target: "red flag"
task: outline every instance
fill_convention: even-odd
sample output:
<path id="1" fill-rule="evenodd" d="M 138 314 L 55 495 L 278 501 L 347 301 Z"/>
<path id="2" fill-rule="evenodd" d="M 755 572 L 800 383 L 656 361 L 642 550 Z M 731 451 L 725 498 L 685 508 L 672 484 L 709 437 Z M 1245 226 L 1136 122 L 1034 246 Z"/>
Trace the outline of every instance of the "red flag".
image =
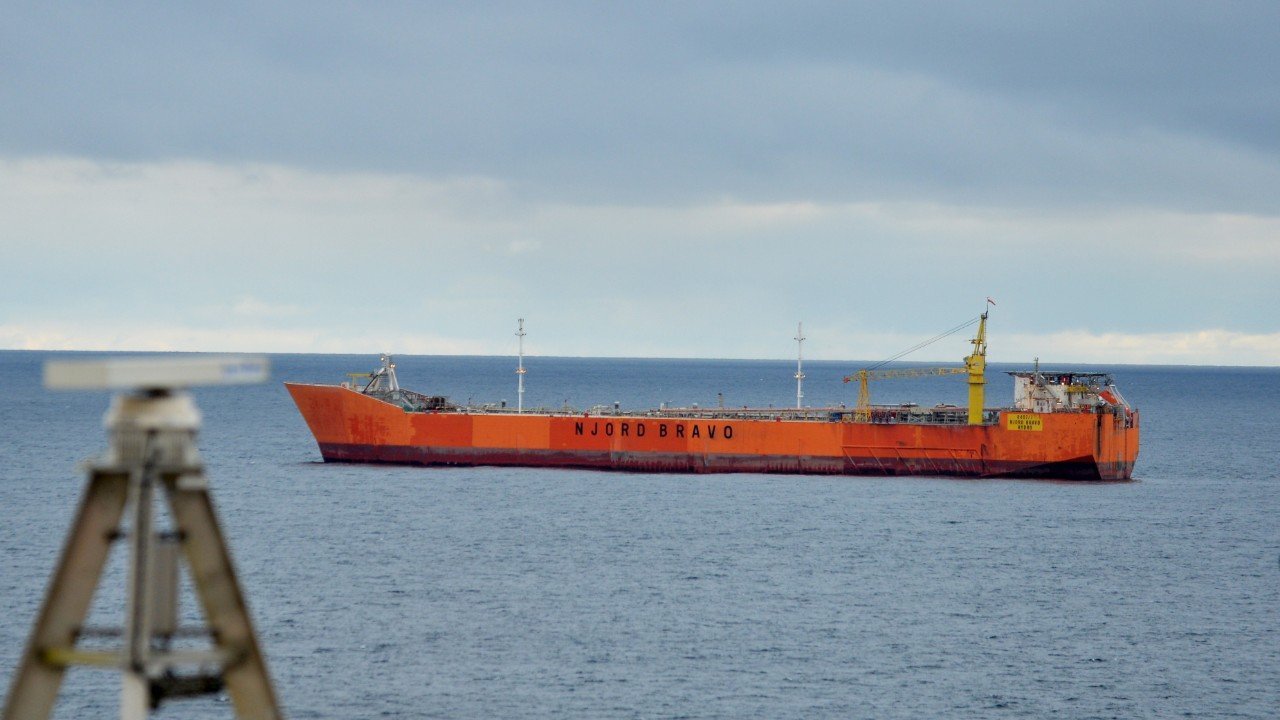
<path id="1" fill-rule="evenodd" d="M 992 306 L 996 306 L 996 302 L 989 296 L 987 296 L 986 301 L 987 299 L 987 303 L 991 304 Z"/>

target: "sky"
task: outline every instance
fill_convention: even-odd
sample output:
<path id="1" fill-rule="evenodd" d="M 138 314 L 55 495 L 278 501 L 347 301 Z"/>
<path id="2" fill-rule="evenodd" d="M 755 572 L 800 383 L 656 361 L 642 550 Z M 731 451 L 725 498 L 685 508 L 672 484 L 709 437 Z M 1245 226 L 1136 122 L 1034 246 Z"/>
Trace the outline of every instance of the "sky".
<path id="1" fill-rule="evenodd" d="M 1280 5 L 1273 2 L 788 2 L 548 2 L 7 3 L 0 44 L 0 348 L 439 354 L 514 354 L 516 318 L 525 318 L 529 355 L 783 359 L 795 355 L 797 323 L 803 320 L 806 358 L 860 361 L 883 359 L 989 310 L 989 358 L 998 362 L 1280 365 Z M 961 333 L 907 358 L 955 362 L 970 349 Z"/>

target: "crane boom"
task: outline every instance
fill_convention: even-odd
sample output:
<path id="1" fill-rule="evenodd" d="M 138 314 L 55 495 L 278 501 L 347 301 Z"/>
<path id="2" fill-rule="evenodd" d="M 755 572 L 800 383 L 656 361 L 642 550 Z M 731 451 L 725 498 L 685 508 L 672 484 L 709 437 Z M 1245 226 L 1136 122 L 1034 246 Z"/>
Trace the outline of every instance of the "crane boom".
<path id="1" fill-rule="evenodd" d="M 856 380 L 859 384 L 859 393 L 854 416 L 856 421 L 869 422 L 871 407 L 868 384 L 870 380 L 966 374 L 969 390 L 968 425 L 982 425 L 985 395 L 986 335 L 987 312 L 983 312 L 979 318 L 978 331 L 970 341 L 974 350 L 964 358 L 964 367 L 915 368 L 880 370 L 863 369 L 843 378 L 848 383 Z"/>
<path id="2" fill-rule="evenodd" d="M 866 422 L 870 420 L 870 409 L 869 380 L 876 380 L 965 374 L 970 371 L 964 367 L 937 367 L 935 368 L 918 368 L 879 370 L 860 370 L 844 378 L 845 383 L 856 381 L 859 383 L 859 394 L 855 411 L 855 421 Z"/>

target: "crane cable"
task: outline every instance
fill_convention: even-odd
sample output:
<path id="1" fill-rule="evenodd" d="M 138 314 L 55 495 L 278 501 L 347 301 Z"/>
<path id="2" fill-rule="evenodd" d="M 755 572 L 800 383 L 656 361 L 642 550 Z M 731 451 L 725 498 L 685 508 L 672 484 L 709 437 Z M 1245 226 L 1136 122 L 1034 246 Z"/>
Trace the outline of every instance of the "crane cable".
<path id="1" fill-rule="evenodd" d="M 870 371 L 880 368 L 887 364 L 896 360 L 956 333 L 976 323 L 981 319 L 981 315 L 963 323 L 934 337 L 919 343 L 888 358 L 864 369 Z"/>

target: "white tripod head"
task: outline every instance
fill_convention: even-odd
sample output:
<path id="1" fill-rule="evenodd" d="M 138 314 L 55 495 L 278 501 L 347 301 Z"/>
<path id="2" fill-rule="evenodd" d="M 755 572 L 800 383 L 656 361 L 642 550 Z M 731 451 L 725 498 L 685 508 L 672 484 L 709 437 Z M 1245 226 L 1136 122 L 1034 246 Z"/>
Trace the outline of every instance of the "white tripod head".
<path id="1" fill-rule="evenodd" d="M 178 463 L 191 460 L 192 438 L 200 426 L 201 416 L 185 387 L 255 383 L 268 379 L 268 360 L 259 356 L 198 356 L 194 357 L 126 357 L 84 361 L 51 361 L 45 364 L 44 380 L 46 388 L 66 390 L 98 390 L 107 389 L 127 391 L 116 395 L 103 420 L 111 438 L 110 462 L 125 464 L 141 462 L 148 435 L 152 438 L 151 448 L 165 460 Z"/>

